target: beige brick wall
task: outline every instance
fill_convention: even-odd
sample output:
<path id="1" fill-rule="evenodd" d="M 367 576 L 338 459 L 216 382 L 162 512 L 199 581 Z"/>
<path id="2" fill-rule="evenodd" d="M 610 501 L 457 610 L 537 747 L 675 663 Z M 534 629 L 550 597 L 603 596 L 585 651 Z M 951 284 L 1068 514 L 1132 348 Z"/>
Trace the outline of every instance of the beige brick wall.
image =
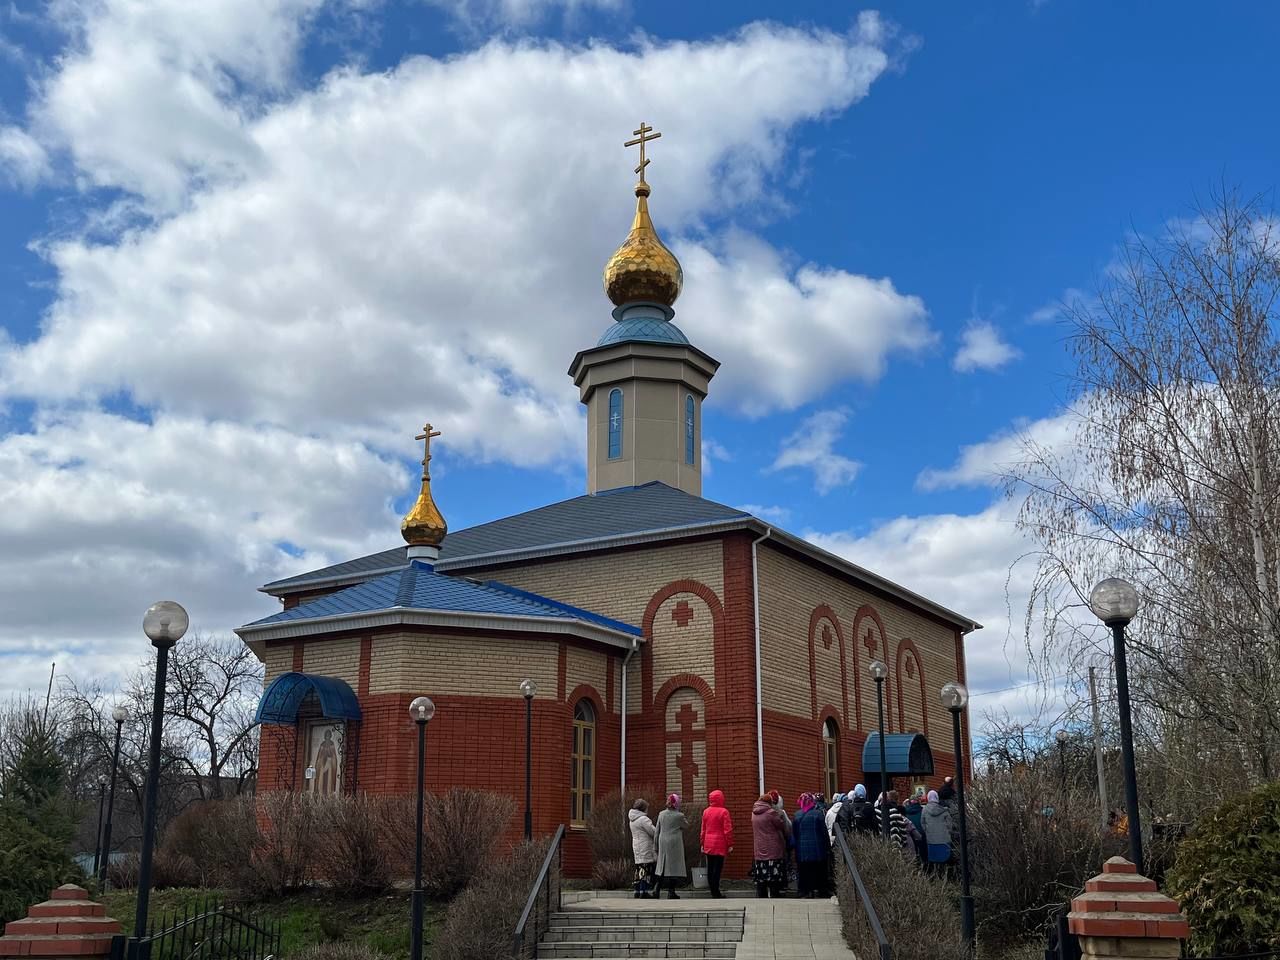
<path id="1" fill-rule="evenodd" d="M 264 678 L 264 687 L 281 674 L 292 670 L 292 659 L 293 655 L 292 646 L 288 644 L 280 645 L 267 645 L 263 653 L 263 659 L 265 671 Z"/>
<path id="2" fill-rule="evenodd" d="M 705 600 L 695 594 L 676 594 L 663 602 L 656 613 L 653 625 L 653 670 L 652 681 L 655 694 L 669 678 L 677 674 L 691 673 L 703 678 L 714 691 L 714 624 L 712 610 Z"/>
<path id="3" fill-rule="evenodd" d="M 705 706 L 702 698 L 693 688 L 683 687 L 674 691 L 667 703 L 665 714 L 665 726 L 669 739 L 665 749 L 666 787 L 667 792 L 682 793 L 686 801 L 705 803 L 707 794 L 707 768 Z M 681 714 L 681 708 L 686 706 L 694 712 L 694 718 L 688 729 L 692 732 L 691 745 L 692 762 L 697 765 L 697 773 L 692 775 L 692 795 L 684 790 L 682 784 L 684 779 L 681 760 L 684 753 L 684 746 L 681 735 L 683 731 L 678 718 Z"/>
<path id="4" fill-rule="evenodd" d="M 309 640 L 303 644 L 303 670 L 307 673 L 340 678 L 349 684 L 353 690 L 357 688 L 358 682 L 360 651 L 360 640 L 356 638 L 344 638 L 331 640 Z"/>
<path id="5" fill-rule="evenodd" d="M 566 652 L 566 679 L 565 686 L 566 696 L 581 684 L 588 684 L 598 693 L 603 701 L 607 697 L 608 679 L 608 653 L 587 650 L 574 646 L 568 646 Z M 617 712 L 616 694 L 613 712 Z"/>
<path id="6" fill-rule="evenodd" d="M 815 659 L 817 686 L 817 705 L 820 712 L 824 706 L 832 706 L 838 711 L 842 711 L 843 689 L 841 671 L 841 646 L 839 642 L 836 625 L 825 619 L 821 623 L 815 624 Z M 808 686 L 807 653 L 802 661 L 806 690 Z M 830 644 L 828 648 L 823 639 L 823 626 L 828 627 Z M 809 616 L 806 611 L 804 628 L 807 632 Z M 808 711 L 807 705 L 803 713 L 807 715 Z M 762 620 L 764 612 L 762 608 Z"/>
<path id="7" fill-rule="evenodd" d="M 371 694 L 402 692 L 488 696 L 519 696 L 518 682 L 528 676 L 537 683 L 537 699 L 555 699 L 558 658 L 558 644 L 555 638 L 520 640 L 489 638 L 435 636 L 424 633 L 390 633 L 375 636 L 372 641 L 369 690 Z"/>
<path id="8" fill-rule="evenodd" d="M 927 710 L 930 733 L 936 738 L 949 729 L 950 718 L 938 700 L 938 690 L 946 682 L 957 678 L 954 632 L 900 604 L 874 596 L 839 577 L 796 560 L 764 544 L 759 553 L 762 677 L 762 696 L 765 709 L 809 718 L 811 709 L 808 666 L 808 627 L 813 608 L 825 603 L 834 610 L 845 638 L 849 691 L 849 726 L 857 723 L 854 677 L 860 677 L 862 692 L 861 730 L 875 729 L 875 686 L 865 667 L 871 658 L 863 641 L 869 628 L 877 638 L 877 655 L 890 666 L 890 680 L 886 687 L 886 726 L 891 730 L 898 731 L 898 683 L 902 683 L 905 728 L 923 729 L 923 711 Z M 819 623 L 815 643 L 820 710 L 825 700 L 840 708 L 840 666 L 834 632 L 831 650 L 824 650 Z M 924 663 L 916 664 L 916 677 L 899 676 L 897 655 L 904 637 L 913 641 Z M 874 622 L 864 618 L 857 637 L 852 635 L 855 614 L 864 604 L 876 608 L 888 634 L 888 654 Z M 925 696 L 921 703 L 920 668 L 924 670 Z"/>

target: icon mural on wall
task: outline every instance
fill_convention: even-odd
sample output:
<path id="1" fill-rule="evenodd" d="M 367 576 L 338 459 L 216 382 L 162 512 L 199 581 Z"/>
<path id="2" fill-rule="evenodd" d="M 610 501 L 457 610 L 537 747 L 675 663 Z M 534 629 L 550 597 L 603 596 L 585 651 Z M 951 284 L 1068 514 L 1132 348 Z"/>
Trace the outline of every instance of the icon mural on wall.
<path id="1" fill-rule="evenodd" d="M 345 724 L 341 722 L 325 721 L 315 721 L 308 725 L 307 765 L 315 773 L 307 779 L 308 788 L 311 792 L 321 796 L 338 795 L 341 791 L 342 760 Z"/>

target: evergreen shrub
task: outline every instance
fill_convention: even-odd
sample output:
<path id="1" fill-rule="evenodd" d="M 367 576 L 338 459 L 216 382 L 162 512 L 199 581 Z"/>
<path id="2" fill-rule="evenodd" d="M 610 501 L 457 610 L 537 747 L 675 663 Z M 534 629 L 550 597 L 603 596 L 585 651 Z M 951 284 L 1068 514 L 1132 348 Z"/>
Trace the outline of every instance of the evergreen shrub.
<path id="1" fill-rule="evenodd" d="M 1174 865 L 1166 877 L 1166 892 L 1179 901 L 1191 929 L 1189 945 L 1194 957 L 1280 950 L 1280 782 L 1273 782 L 1231 799 L 1200 821 L 1192 835 L 1180 843 Z"/>

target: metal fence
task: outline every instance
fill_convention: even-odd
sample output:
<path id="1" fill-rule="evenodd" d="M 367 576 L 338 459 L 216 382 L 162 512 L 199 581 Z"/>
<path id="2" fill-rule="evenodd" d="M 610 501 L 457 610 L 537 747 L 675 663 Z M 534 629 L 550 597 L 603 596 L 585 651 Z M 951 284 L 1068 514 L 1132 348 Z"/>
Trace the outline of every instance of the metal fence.
<path id="1" fill-rule="evenodd" d="M 524 908 L 513 935 L 515 957 L 523 959 L 535 955 L 540 935 L 549 926 L 553 896 L 557 912 L 562 906 L 562 843 L 566 827 L 561 823 L 557 829 L 550 843 L 544 860 L 530 891 Z"/>
<path id="2" fill-rule="evenodd" d="M 1069 904 L 1058 912 L 1049 931 L 1045 954 L 1045 960 L 1081 960 L 1082 953 L 1078 938 L 1075 934 L 1070 931 L 1068 915 L 1071 909 Z"/>
<path id="3" fill-rule="evenodd" d="M 856 867 L 843 830 L 837 829 L 835 833 L 843 862 L 852 880 L 862 908 L 878 947 L 879 960 L 892 960 L 892 948 L 885 935 L 877 913 Z"/>
<path id="4" fill-rule="evenodd" d="M 170 911 L 149 927 L 144 936 L 132 937 L 117 936 L 113 938 L 111 960 L 269 960 L 279 955 L 281 929 L 279 921 L 262 917 L 241 906 L 224 904 L 210 897 L 179 910 Z"/>

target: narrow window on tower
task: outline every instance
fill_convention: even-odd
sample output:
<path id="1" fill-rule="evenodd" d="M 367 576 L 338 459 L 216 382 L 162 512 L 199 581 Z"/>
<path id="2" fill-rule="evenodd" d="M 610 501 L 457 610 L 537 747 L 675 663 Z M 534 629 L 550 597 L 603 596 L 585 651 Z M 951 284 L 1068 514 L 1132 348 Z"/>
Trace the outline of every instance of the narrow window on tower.
<path id="1" fill-rule="evenodd" d="M 578 702 L 574 709 L 571 760 L 571 811 L 570 822 L 574 825 L 584 825 L 591 811 L 594 792 L 594 782 L 596 718 L 590 702 L 584 699 Z"/>
<path id="2" fill-rule="evenodd" d="M 695 406 L 693 396 L 687 393 L 685 404 L 685 462 L 689 465 L 694 464 L 695 446 Z"/>
<path id="3" fill-rule="evenodd" d="M 622 454 L 623 400 L 622 391 L 616 387 L 610 392 L 609 399 L 608 442 L 608 459 L 614 459 L 620 458 Z"/>
<path id="4" fill-rule="evenodd" d="M 828 798 L 833 798 L 838 790 L 838 729 L 834 720 L 829 718 L 825 722 L 823 728 L 823 762 L 824 784 Z"/>

